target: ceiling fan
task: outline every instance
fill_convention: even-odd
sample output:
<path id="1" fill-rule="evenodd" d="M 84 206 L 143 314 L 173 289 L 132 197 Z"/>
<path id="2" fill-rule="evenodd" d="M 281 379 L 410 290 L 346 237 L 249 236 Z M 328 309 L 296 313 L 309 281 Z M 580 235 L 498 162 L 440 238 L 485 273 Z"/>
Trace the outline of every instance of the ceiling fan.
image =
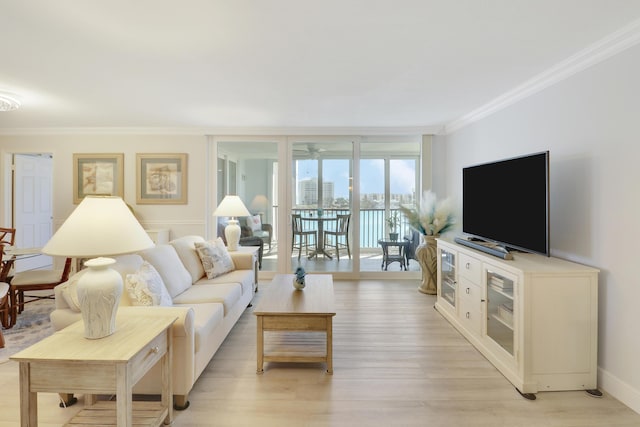
<path id="1" fill-rule="evenodd" d="M 313 143 L 307 143 L 305 148 L 302 144 L 295 144 L 293 150 L 294 154 L 298 157 L 305 157 L 305 158 L 309 157 L 313 159 L 317 159 L 322 152 L 326 151 L 326 149 L 318 147 Z"/>

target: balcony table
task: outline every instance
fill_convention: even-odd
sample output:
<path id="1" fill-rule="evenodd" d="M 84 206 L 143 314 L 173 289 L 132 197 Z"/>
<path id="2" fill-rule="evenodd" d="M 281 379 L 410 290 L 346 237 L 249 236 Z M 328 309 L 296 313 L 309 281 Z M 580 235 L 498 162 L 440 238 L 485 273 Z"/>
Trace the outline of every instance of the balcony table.
<path id="1" fill-rule="evenodd" d="M 317 222 L 317 230 L 316 249 L 309 254 L 308 259 L 311 259 L 319 255 L 323 255 L 332 260 L 332 255 L 325 251 L 324 246 L 324 223 L 330 221 L 337 221 L 337 216 L 304 216 L 306 217 L 301 217 L 302 221 L 310 221 Z"/>
<path id="2" fill-rule="evenodd" d="M 382 248 L 383 254 L 381 267 L 386 271 L 390 263 L 395 262 L 399 262 L 402 269 L 407 270 L 408 261 L 406 255 L 410 242 L 407 240 L 388 240 L 380 239 L 378 242 Z"/>

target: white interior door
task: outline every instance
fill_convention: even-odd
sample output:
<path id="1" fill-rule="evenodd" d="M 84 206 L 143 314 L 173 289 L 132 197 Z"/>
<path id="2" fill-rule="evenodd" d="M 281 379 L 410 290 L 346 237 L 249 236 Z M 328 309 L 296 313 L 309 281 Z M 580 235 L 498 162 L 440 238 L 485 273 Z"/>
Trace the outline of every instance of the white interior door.
<path id="1" fill-rule="evenodd" d="M 16 239 L 15 246 L 21 248 L 42 247 L 47 243 L 52 234 L 52 156 L 48 154 L 14 154 L 14 186 L 13 190 L 14 198 L 14 227 L 16 231 Z M 52 259 L 48 256 L 40 255 L 15 262 L 15 272 L 52 266 Z"/>

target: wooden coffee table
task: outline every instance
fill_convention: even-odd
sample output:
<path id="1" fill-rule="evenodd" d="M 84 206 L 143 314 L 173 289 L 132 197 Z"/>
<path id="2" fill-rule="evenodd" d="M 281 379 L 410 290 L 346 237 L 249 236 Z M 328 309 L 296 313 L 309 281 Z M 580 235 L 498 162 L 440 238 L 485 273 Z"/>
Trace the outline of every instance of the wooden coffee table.
<path id="1" fill-rule="evenodd" d="M 257 372 L 262 374 L 264 362 L 274 361 L 283 362 L 325 362 L 329 374 L 333 374 L 332 346 L 332 320 L 335 313 L 332 275 L 306 275 L 306 287 L 302 290 L 296 290 L 293 286 L 294 274 L 276 276 L 265 290 L 253 313 L 257 316 Z M 265 332 L 270 332 L 269 337 L 265 347 Z"/>

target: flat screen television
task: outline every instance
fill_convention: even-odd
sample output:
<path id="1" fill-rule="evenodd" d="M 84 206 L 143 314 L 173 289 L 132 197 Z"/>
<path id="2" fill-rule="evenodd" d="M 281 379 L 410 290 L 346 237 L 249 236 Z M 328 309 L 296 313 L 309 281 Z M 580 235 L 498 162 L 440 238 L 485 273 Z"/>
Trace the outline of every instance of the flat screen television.
<path id="1" fill-rule="evenodd" d="M 462 210 L 463 232 L 476 238 L 495 243 L 508 250 L 513 249 L 550 256 L 549 229 L 549 151 L 527 155 L 463 168 L 463 203 Z"/>

